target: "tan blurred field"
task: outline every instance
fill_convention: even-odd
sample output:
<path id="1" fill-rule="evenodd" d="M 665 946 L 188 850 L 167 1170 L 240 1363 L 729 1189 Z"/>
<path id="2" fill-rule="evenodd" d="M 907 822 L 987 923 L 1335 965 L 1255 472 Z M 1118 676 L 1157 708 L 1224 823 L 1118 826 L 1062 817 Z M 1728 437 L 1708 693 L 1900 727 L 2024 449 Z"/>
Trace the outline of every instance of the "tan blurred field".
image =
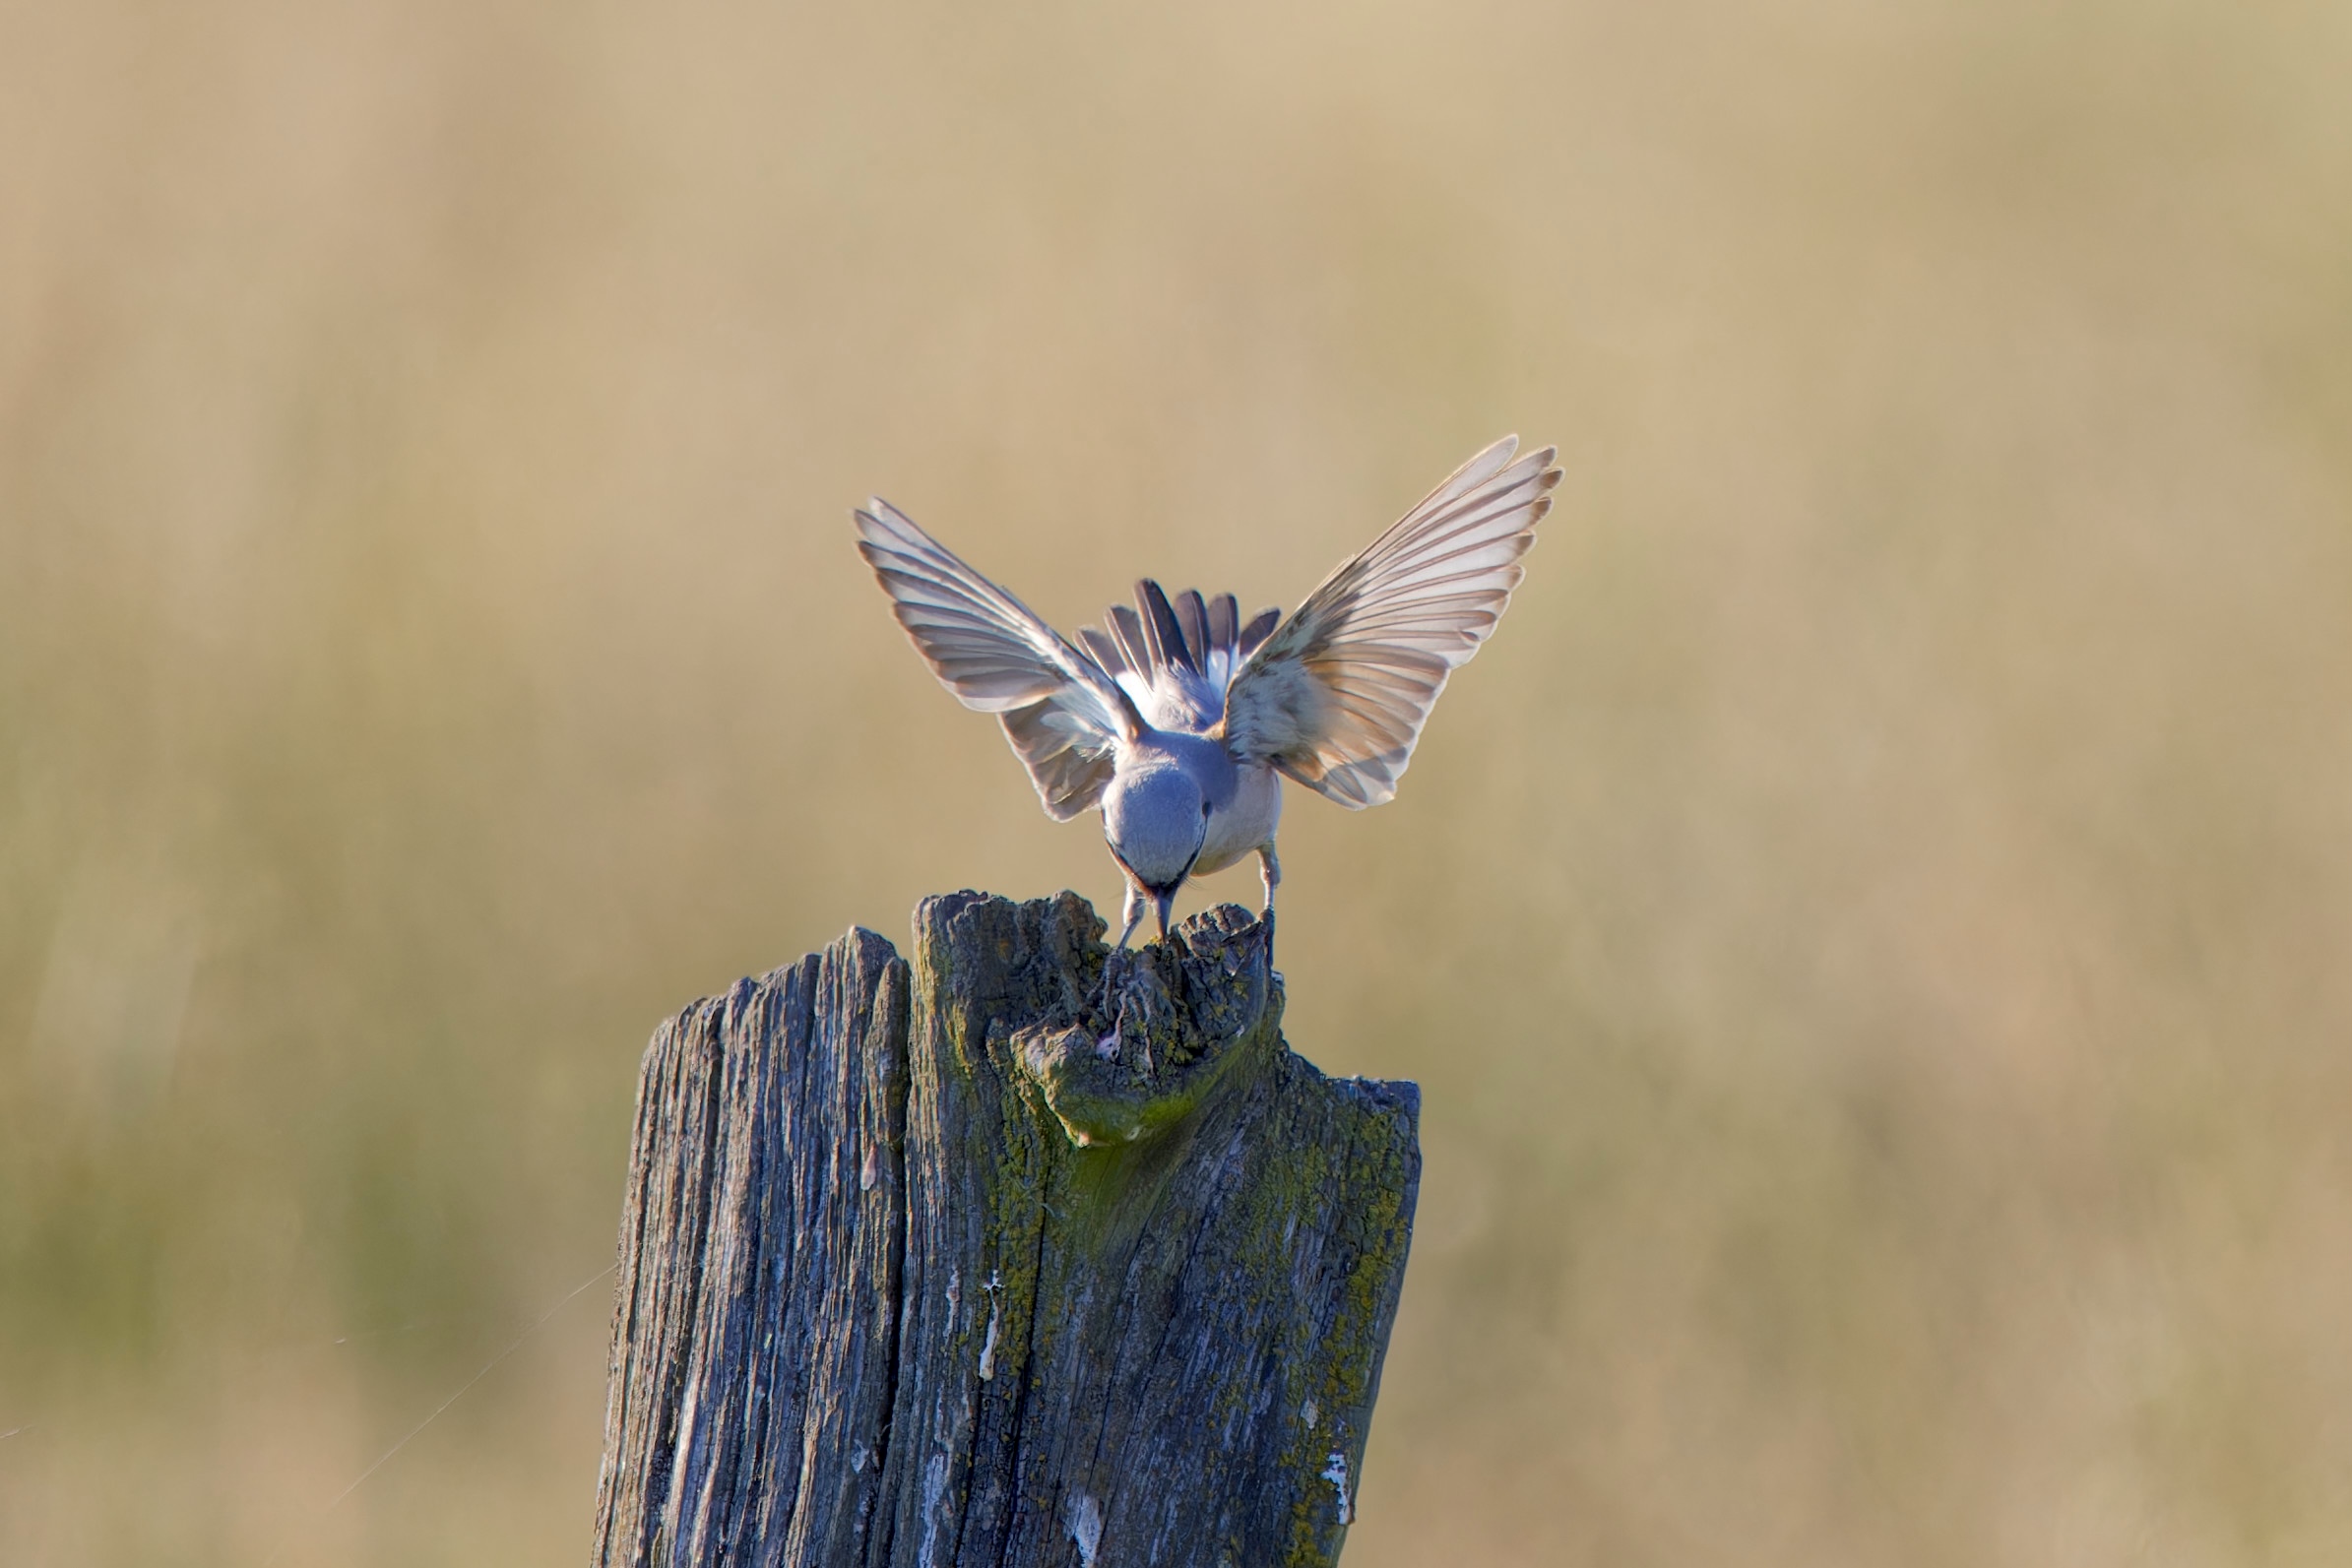
<path id="1" fill-rule="evenodd" d="M 2352 1563 L 2352 9 L 2302 4 L 957 7 L 32 4 L 0 7 L 0 1564 L 572 1564 L 586 1551 L 603 1408 L 606 1287 L 590 1287 L 347 1497 L 350 1482 L 611 1254 L 637 1054 L 661 1015 L 864 922 L 898 939 L 925 891 L 1116 894 L 1094 831 L 1046 821 L 997 733 L 934 688 L 851 550 L 846 509 L 878 489 L 1066 626 L 1092 618 L 1140 572 L 1287 604 L 1487 439 L 1558 441 L 1568 476 L 1512 616 L 1444 699 L 1396 804 L 1355 817 L 1294 789 L 1283 847 L 1292 1041 L 1324 1068 L 1420 1080 L 1428 1162 L 1420 1229 L 1348 1561 L 1769 1568 Z"/>

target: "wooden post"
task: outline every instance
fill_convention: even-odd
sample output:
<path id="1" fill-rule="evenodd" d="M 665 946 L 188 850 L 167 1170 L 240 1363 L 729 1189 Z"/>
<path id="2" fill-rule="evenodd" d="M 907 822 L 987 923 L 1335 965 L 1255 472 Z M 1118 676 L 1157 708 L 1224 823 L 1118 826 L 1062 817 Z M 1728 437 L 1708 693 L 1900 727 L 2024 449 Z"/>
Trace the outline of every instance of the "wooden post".
<path id="1" fill-rule="evenodd" d="M 923 901 L 912 969 L 880 935 L 857 929 L 822 953 L 694 1005 L 661 1028 L 644 1057 L 620 1255 L 596 1544 L 599 1564 L 1024 1568 L 1239 1568 L 1335 1562 L 1346 1535 L 1407 1253 L 1419 1174 L 1414 1085 L 1328 1079 L 1286 1047 L 1266 927 L 1233 905 L 1194 916 L 1165 943 L 1114 957 L 1093 909 L 1073 894 L 1023 905 L 967 892 Z"/>

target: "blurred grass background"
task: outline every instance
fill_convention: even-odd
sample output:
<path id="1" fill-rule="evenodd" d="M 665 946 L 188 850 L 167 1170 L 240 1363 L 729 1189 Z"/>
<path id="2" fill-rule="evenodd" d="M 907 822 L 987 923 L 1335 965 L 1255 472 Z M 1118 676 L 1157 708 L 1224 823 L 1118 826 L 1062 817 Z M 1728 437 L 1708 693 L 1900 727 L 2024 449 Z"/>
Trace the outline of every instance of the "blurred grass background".
<path id="1" fill-rule="evenodd" d="M 1653 1565 L 2321 1564 L 2352 1558 L 2352 11 L 2320 3 L 1189 6 L 222 5 L 34 4 L 0 7 L 0 1562 L 26 1564 L 562 1564 L 586 1547 L 601 1428 L 608 1286 L 590 1288 L 350 1497 L 337 1494 L 519 1331 L 611 1257 L 637 1054 L 660 1016 L 863 922 L 895 937 L 926 891 L 1117 891 L 1093 830 L 1047 823 L 995 730 L 934 688 L 851 550 L 846 509 L 878 489 L 1068 627 L 1147 573 L 1286 604 L 1493 435 L 1559 441 L 1568 477 L 1510 620 L 1446 697 L 1397 803 L 1357 817 L 1294 790 L 1284 847 L 1292 1040 L 1327 1070 L 1417 1078 L 1427 1093 L 1423 1217 L 1348 1561 Z M 1198 897 L 1252 897 L 1245 868 Z"/>

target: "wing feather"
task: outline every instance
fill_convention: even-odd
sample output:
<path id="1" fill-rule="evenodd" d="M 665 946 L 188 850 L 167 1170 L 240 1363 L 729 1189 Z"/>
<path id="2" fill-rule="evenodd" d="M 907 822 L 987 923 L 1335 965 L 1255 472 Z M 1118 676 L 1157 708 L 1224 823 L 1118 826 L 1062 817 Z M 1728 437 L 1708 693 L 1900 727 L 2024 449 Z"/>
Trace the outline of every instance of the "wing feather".
<path id="1" fill-rule="evenodd" d="M 1063 639 L 1016 598 L 964 562 L 892 506 L 877 498 L 856 514 L 859 550 L 893 602 L 895 616 L 942 684 L 968 708 L 997 715 L 1049 815 L 1064 821 L 1095 805 L 1111 777 L 1117 746 L 1140 733 L 1142 720 L 1091 636 L 1084 652 Z"/>
<path id="2" fill-rule="evenodd" d="M 1224 733 L 1236 755 L 1269 760 L 1286 775 L 1354 809 L 1392 799 L 1430 712 L 1453 669 L 1469 659 L 1496 625 L 1523 574 L 1522 561 L 1560 476 L 1551 447 L 1517 458 L 1515 437 L 1506 437 L 1474 457 L 1365 550 L 1326 578 L 1288 620 L 1261 628 L 1262 616 L 1239 636 L 1243 664 L 1227 693 Z"/>

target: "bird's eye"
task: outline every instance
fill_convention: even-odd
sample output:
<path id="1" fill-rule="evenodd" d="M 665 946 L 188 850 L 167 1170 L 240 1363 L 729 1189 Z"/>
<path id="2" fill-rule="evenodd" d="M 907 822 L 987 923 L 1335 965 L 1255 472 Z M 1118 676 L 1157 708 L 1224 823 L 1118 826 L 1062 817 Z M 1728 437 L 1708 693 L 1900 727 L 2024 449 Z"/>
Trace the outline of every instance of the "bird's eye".
<path id="1" fill-rule="evenodd" d="M 1202 817 L 1206 820 L 1211 815 L 1211 808 L 1210 804 L 1204 801 L 1201 812 Z"/>

